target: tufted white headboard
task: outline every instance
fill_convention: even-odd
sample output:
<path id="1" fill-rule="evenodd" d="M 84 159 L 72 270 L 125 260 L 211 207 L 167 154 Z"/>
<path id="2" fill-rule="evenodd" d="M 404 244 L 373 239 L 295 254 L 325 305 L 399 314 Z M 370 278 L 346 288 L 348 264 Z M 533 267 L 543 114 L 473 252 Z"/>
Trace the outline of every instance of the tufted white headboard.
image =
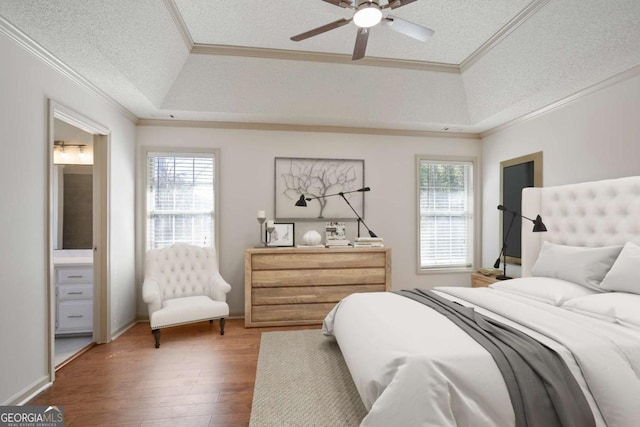
<path id="1" fill-rule="evenodd" d="M 522 277 L 530 276 L 532 267 L 537 259 L 543 241 L 564 245 L 592 247 L 622 245 L 629 241 L 640 243 L 640 176 L 630 177 L 552 187 L 528 188 L 523 189 L 522 206 L 522 215 L 534 219 L 539 214 L 547 228 L 548 232 L 532 233 L 532 222 L 523 220 L 522 237 Z"/>

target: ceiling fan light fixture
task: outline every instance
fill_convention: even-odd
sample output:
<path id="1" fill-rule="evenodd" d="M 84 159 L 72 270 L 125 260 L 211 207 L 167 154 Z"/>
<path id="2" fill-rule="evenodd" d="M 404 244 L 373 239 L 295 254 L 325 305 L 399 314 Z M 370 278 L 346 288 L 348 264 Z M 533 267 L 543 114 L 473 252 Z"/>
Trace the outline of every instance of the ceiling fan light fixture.
<path id="1" fill-rule="evenodd" d="M 381 22 L 382 16 L 382 12 L 377 2 L 371 1 L 365 1 L 358 6 L 356 11 L 353 17 L 353 21 L 355 25 L 361 28 L 368 28 L 372 27 L 376 25 Z"/>

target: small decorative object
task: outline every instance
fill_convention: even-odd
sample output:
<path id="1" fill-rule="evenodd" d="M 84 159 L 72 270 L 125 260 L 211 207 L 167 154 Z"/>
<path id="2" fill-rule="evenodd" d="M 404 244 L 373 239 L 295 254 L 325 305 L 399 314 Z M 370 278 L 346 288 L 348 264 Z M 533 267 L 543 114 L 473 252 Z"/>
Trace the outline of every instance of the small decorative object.
<path id="1" fill-rule="evenodd" d="M 326 236 L 326 240 L 346 240 L 346 227 L 344 222 L 327 222 L 325 228 Z"/>
<path id="2" fill-rule="evenodd" d="M 325 237 L 325 242 L 326 246 L 330 247 L 337 246 L 348 246 L 350 243 L 350 241 L 346 239 L 346 228 L 344 222 L 327 222 L 325 229 L 326 236 Z"/>
<path id="3" fill-rule="evenodd" d="M 303 237 L 303 241 L 305 245 L 310 246 L 319 246 L 322 239 L 321 234 L 314 230 L 310 230 L 305 233 Z"/>
<path id="4" fill-rule="evenodd" d="M 268 236 L 265 236 L 266 242 L 265 246 L 276 247 L 290 247 L 294 246 L 295 238 L 295 223 L 274 223 L 272 220 L 268 221 L 267 230 Z M 271 227 L 269 226 L 269 222 L 271 222 Z"/>
<path id="5" fill-rule="evenodd" d="M 260 241 L 264 246 L 268 246 L 272 239 L 272 234 L 275 228 L 273 220 L 266 220 L 266 215 L 265 210 L 258 210 L 257 215 L 257 220 L 259 223 L 260 231 L 259 238 L 260 236 Z M 265 237 L 263 241 L 263 225 L 266 221 L 266 228 L 264 236 Z"/>

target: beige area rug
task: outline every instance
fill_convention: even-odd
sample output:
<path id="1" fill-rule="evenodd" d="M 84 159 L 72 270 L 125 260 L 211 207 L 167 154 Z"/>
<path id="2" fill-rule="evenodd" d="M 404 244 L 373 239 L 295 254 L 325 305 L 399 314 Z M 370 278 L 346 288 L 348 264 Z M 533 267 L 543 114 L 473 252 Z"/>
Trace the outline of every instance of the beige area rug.
<path id="1" fill-rule="evenodd" d="M 366 412 L 335 339 L 323 336 L 320 330 L 300 330 L 302 331 L 262 332 L 250 423 L 250 427 L 292 426 L 298 427 L 309 426 L 358 426 Z"/>

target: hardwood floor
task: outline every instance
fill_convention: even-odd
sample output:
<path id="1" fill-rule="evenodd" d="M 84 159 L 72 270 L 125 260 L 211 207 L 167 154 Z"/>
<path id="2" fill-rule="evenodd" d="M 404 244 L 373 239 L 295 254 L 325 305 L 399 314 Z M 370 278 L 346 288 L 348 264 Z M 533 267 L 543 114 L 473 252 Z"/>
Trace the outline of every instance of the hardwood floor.
<path id="1" fill-rule="evenodd" d="M 65 414 L 65 427 L 112 426 L 243 426 L 249 425 L 261 332 L 277 330 L 316 329 L 320 326 L 277 328 L 244 328 L 244 319 L 227 320 L 224 337 L 219 334 L 218 321 L 211 324 L 207 322 L 163 329 L 159 349 L 154 349 L 154 339 L 147 323 L 139 323 L 111 343 L 96 346 L 58 371 L 53 385 L 30 401 L 28 405 L 63 405 Z"/>

